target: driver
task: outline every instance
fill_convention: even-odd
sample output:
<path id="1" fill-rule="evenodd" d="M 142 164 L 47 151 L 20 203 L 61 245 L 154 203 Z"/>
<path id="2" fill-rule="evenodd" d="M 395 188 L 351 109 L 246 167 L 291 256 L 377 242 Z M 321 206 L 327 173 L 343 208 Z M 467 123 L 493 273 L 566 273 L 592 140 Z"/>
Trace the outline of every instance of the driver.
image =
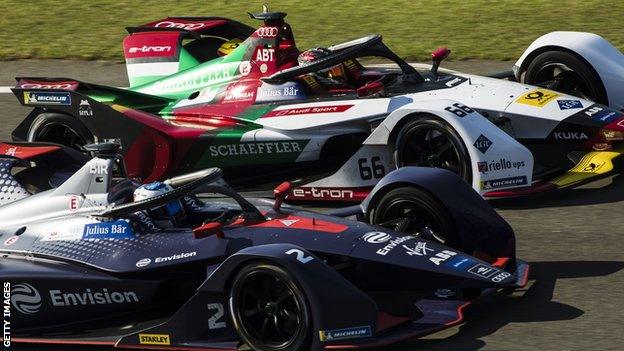
<path id="1" fill-rule="evenodd" d="M 355 89 L 349 84 L 347 74 L 342 63 L 323 70 L 311 73 L 303 77 L 305 81 L 314 91 L 320 86 L 326 89 Z M 310 64 L 316 61 L 324 58 L 332 54 L 332 51 L 326 48 L 322 48 L 314 48 L 300 53 L 297 60 L 299 65 L 303 65 Z"/>
<path id="2" fill-rule="evenodd" d="M 180 200 L 175 200 L 163 205 L 149 209 L 137 214 L 141 223 L 150 231 L 157 231 L 156 228 L 162 229 L 171 228 L 178 226 L 187 218 L 186 211 Z M 139 186 L 134 192 L 134 201 L 136 202 L 153 198 L 173 190 L 171 186 L 161 182 L 156 182 Z"/>

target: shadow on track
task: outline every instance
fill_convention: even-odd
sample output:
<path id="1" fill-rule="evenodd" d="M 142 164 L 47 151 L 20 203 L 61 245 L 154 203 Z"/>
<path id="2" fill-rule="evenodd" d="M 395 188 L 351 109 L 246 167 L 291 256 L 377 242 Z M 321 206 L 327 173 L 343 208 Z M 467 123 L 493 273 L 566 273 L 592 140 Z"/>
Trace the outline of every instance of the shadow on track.
<path id="1" fill-rule="evenodd" d="M 459 331 L 450 337 L 439 339 L 425 339 L 413 341 L 399 346 L 400 350 L 421 350 L 436 351 L 440 350 L 469 351 L 478 350 L 486 346 L 486 342 L 480 339 L 496 332 L 510 323 L 523 323 L 572 320 L 583 315 L 584 311 L 570 305 L 552 301 L 555 286 L 558 279 L 563 279 L 606 276 L 617 272 L 624 268 L 624 262 L 612 261 L 564 261 L 560 262 L 532 262 L 529 286 L 510 295 L 496 294 L 478 302 L 466 311 L 465 318 L 466 323 L 460 326 Z"/>
<path id="2" fill-rule="evenodd" d="M 577 206 L 601 204 L 612 203 L 624 201 L 624 176 L 618 175 L 611 175 L 584 185 L 571 188 L 549 191 L 542 193 L 521 197 L 497 199 L 487 201 L 494 207 L 501 210 L 510 209 L 531 209 L 555 207 Z M 590 188 L 586 185 L 600 183 L 608 182 L 608 184 L 598 188 Z"/>

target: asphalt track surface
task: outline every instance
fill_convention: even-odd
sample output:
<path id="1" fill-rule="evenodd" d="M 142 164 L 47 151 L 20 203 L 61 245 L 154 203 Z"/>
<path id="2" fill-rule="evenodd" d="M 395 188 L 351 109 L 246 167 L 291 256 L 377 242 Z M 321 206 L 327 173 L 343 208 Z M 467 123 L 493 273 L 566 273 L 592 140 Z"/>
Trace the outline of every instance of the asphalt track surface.
<path id="1" fill-rule="evenodd" d="M 476 303 L 465 313 L 466 323 L 421 339 L 384 349 L 398 351 L 431 350 L 624 350 L 624 335 L 622 328 L 624 297 L 624 219 L 624 178 L 618 174 L 574 189 L 521 198 L 491 202 L 516 231 L 518 256 L 531 263 L 531 274 L 527 287 L 510 295 L 491 296 Z M 0 63 L 0 86 L 11 86 L 15 75 L 68 76 L 89 81 L 125 86 L 125 73 L 122 65 L 95 62 L 77 63 L 66 61 L 16 61 Z M 11 94 L 0 94 L 0 141 L 9 138 L 10 132 L 29 110 L 19 106 Z M 485 73 L 509 68 L 512 63 L 489 61 L 451 62 L 443 66 L 472 73 Z M 53 347 L 49 350 L 65 351 L 108 350 L 94 347 Z M 42 350 L 35 346 L 14 346 L 11 350 Z"/>

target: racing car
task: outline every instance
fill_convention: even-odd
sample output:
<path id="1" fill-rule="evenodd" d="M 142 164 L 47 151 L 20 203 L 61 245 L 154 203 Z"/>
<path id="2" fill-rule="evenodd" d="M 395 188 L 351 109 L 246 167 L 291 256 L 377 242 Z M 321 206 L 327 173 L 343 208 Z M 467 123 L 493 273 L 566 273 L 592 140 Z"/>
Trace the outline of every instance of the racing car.
<path id="1" fill-rule="evenodd" d="M 264 22 L 257 30 L 232 20 L 212 17 L 168 18 L 129 29 L 124 46 L 130 89 L 121 89 L 67 79 L 19 78 L 13 91 L 21 104 L 35 108 L 12 134 L 15 141 L 44 141 L 61 143 L 76 147 L 93 141 L 112 141 L 121 144 L 130 175 L 148 182 L 207 167 L 221 167 L 228 182 L 237 188 L 270 188 L 285 178 L 295 181 L 290 200 L 362 201 L 380 179 L 392 170 L 409 165 L 448 169 L 466 180 L 477 192 L 486 197 L 516 195 L 571 185 L 613 170 L 612 160 L 621 154 L 624 116 L 618 111 L 586 99 L 512 81 L 439 70 L 440 63 L 450 52 L 445 49 L 435 50 L 431 70 L 417 70 L 392 52 L 377 34 L 322 49 L 326 56 L 301 64 L 293 33 L 282 12 L 263 12 L 250 16 Z M 372 57 L 390 62 L 396 69 L 371 69 L 361 64 Z"/>
<path id="2" fill-rule="evenodd" d="M 418 173 L 423 183 L 444 188 L 448 194 L 444 202 L 463 198 L 462 208 L 448 207 L 460 234 L 460 241 L 447 246 L 429 238 L 428 232 L 405 234 L 387 228 L 282 205 L 288 186 L 278 187 L 275 202 L 264 199 L 246 199 L 222 182 L 220 169 L 211 168 L 145 185 L 124 177 L 123 163 L 114 144 L 89 145 L 85 148 L 96 155 L 68 177 L 57 175 L 63 170 L 52 170 L 50 179 L 67 178 L 48 190 L 28 191 L 33 173 L 23 175 L 35 162 L 64 154 L 57 145 L 43 145 L 15 146 L 15 154 L 26 156 L 0 156 L 0 275 L 10 296 L 10 322 L 12 343 L 106 345 L 127 348 L 203 350 L 237 350 L 245 344 L 253 350 L 312 350 L 378 347 L 423 335 L 461 322 L 463 309 L 485 294 L 521 287 L 526 283 L 529 265 L 516 258 L 513 230 L 468 185 L 449 171 L 430 168 Z M 342 216 L 365 213 L 370 200 L 385 189 L 380 183 L 361 207 L 342 210 Z M 218 198 L 198 198 L 192 194 L 199 191 L 222 195 Z M 389 174 L 412 173 L 406 178 L 415 179 L 413 168 L 407 167 Z M 83 161 L 77 156 L 75 166 Z"/>

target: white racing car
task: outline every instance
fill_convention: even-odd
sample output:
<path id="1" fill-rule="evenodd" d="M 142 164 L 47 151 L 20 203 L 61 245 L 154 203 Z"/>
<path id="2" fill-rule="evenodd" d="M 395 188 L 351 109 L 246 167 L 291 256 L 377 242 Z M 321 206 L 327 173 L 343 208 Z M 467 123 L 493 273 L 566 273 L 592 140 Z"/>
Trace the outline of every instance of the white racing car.
<path id="1" fill-rule="evenodd" d="M 131 30 L 124 43 L 131 88 L 120 89 L 66 79 L 20 78 L 14 92 L 22 104 L 35 108 L 13 133 L 14 140 L 58 142 L 73 146 L 99 140 L 119 141 L 131 176 L 149 181 L 208 167 L 221 167 L 228 182 L 239 187 L 272 187 L 275 180 L 297 179 L 290 199 L 361 201 L 385 174 L 402 166 L 428 166 L 448 169 L 460 175 L 485 197 L 517 195 L 572 185 L 613 170 L 612 160 L 620 155 L 624 132 L 624 120 L 609 67 L 622 68 L 588 54 L 608 49 L 608 43 L 582 40 L 576 54 L 561 50 L 551 53 L 555 39 L 566 43 L 565 35 L 546 36 L 535 42 L 521 59 L 516 70 L 521 81 L 548 86 L 526 85 L 496 76 L 484 77 L 437 69 L 449 50 L 439 49 L 432 54 L 434 63 L 430 70 L 415 70 L 383 44 L 381 36 L 373 35 L 320 50 L 322 58 L 298 50 L 284 13 L 264 12 L 252 16 L 265 22 L 255 31 L 235 21 L 211 18 L 167 18 L 181 26 L 163 28 L 159 20 Z M 374 70 L 361 64 L 371 57 L 387 60 L 397 68 Z M 574 75 L 584 77 L 587 72 L 598 72 L 599 79 L 588 78 L 587 87 L 570 83 Z M 564 58 L 595 62 L 596 67 L 570 64 Z M 148 50 L 151 44 L 170 50 Z M 247 36 L 246 40 L 234 42 L 235 37 Z M 552 55 L 561 59 L 550 65 Z M 314 59 L 303 63 L 301 57 Z"/>

